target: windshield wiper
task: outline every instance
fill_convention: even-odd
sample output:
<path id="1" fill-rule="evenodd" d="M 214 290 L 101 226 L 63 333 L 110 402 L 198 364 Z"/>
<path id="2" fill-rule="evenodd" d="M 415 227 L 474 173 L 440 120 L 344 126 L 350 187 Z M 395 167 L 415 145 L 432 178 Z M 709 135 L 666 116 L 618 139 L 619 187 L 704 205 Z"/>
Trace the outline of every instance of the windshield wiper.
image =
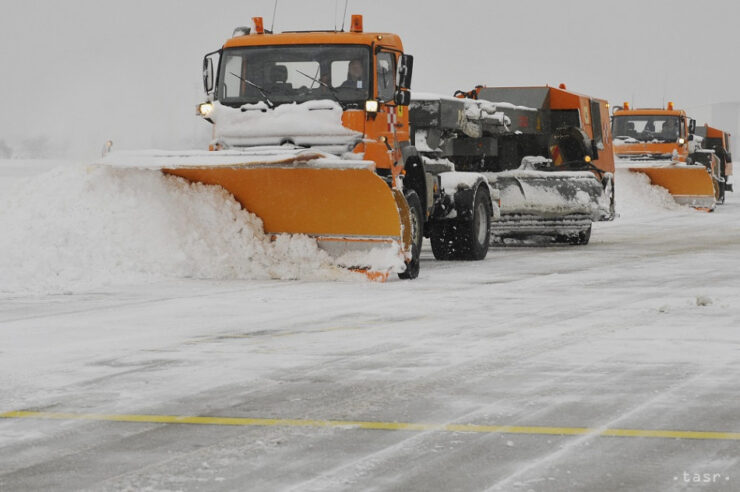
<path id="1" fill-rule="evenodd" d="M 236 77 L 245 83 L 253 87 L 258 90 L 271 110 L 275 107 L 274 103 L 270 100 L 268 96 L 269 92 L 263 88 L 247 79 L 244 78 L 232 72 L 228 72 L 232 75 Z"/>
<path id="2" fill-rule="evenodd" d="M 342 101 L 341 101 L 335 88 L 324 82 L 301 71 L 296 69 L 297 72 L 315 82 L 318 83 L 329 90 L 336 101 L 343 107 Z"/>

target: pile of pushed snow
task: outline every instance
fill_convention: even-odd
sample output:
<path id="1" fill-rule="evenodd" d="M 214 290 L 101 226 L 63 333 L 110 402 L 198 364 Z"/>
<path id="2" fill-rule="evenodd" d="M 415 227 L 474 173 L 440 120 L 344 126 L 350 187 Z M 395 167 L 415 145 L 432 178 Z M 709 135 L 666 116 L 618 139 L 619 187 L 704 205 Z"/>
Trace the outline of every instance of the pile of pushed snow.
<path id="1" fill-rule="evenodd" d="M 682 211 L 690 212 L 690 208 L 679 205 L 665 188 L 653 185 L 647 175 L 618 168 L 615 173 L 616 207 L 617 212 L 622 218 L 642 217 L 647 213 L 660 213 Z"/>
<path id="2" fill-rule="evenodd" d="M 90 289 L 110 284 L 149 281 L 168 278 L 251 279 L 338 279 L 358 276 L 333 265 L 326 253 L 318 248 L 315 240 L 304 236 L 282 236 L 273 242 L 263 233 L 261 219 L 245 211 L 223 188 L 196 184 L 151 170 L 124 170 L 105 167 L 66 167 L 27 179 L 0 202 L 0 292 L 59 292 Z"/>

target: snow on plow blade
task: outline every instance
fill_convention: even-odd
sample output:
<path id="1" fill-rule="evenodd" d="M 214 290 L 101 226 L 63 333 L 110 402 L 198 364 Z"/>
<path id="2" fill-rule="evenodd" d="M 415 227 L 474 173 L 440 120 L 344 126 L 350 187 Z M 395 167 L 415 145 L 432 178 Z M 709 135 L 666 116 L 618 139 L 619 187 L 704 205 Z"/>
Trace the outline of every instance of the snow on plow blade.
<path id="1" fill-rule="evenodd" d="M 498 173 L 487 173 L 489 184 L 499 191 L 501 218 L 492 224 L 493 235 L 499 238 L 522 238 L 539 235 L 557 236 L 576 243 L 587 243 L 592 221 L 599 221 L 609 214 L 609 203 L 601 183 L 592 172 L 570 172 L 524 171 L 518 170 Z"/>
<path id="2" fill-rule="evenodd" d="M 405 241 L 397 197 L 385 181 L 376 174 L 372 162 L 357 160 L 346 160 L 318 152 L 294 149 L 267 148 L 240 152 L 236 151 L 169 153 L 115 153 L 105 157 L 101 164 L 154 169 L 195 182 L 224 187 L 248 211 L 258 216 L 263 222 L 264 232 L 269 235 L 290 234 L 305 234 L 316 239 L 320 247 L 346 267 L 373 271 L 390 270 L 403 263 L 403 255 Z M 377 267 L 384 260 L 383 255 L 374 255 L 374 265 L 361 263 L 363 256 L 379 249 L 396 252 L 389 261 L 392 265 Z M 345 265 L 344 260 L 353 262 Z"/>
<path id="3" fill-rule="evenodd" d="M 704 210 L 713 210 L 716 204 L 714 184 L 711 176 L 703 165 L 691 165 L 675 164 L 664 164 L 653 166 L 635 166 L 631 164 L 628 168 L 633 172 L 639 172 L 647 175 L 653 185 L 660 186 L 667 189 L 677 203 Z"/>

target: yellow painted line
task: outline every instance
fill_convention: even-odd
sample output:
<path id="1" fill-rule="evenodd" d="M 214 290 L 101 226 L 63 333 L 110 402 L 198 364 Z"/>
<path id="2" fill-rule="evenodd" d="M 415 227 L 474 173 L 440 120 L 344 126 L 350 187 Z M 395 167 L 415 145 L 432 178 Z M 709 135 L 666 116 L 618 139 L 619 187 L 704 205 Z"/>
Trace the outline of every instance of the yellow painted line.
<path id="1" fill-rule="evenodd" d="M 404 431 L 427 431 L 473 433 L 492 433 L 534 435 L 583 435 L 592 434 L 596 436 L 710 440 L 740 440 L 740 432 L 688 431 L 663 430 L 619 429 L 604 429 L 580 427 L 510 426 L 500 425 L 444 424 L 361 421 L 250 418 L 242 417 L 219 417 L 119 414 L 73 413 L 55 412 L 12 411 L 0 414 L 0 418 L 13 419 L 79 420 L 141 423 L 210 425 L 233 426 L 290 427 L 313 427 Z"/>

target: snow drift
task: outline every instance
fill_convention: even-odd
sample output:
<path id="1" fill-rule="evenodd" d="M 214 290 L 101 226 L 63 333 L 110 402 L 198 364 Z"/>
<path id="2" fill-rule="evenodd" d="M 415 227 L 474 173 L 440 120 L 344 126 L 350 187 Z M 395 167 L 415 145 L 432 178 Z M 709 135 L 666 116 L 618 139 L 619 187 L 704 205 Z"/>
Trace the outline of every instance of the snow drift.
<path id="1" fill-rule="evenodd" d="M 272 242 L 263 232 L 261 220 L 241 208 L 229 193 L 218 187 L 195 184 L 156 171 L 75 166 L 57 169 L 22 181 L 13 192 L 0 200 L 0 291 L 60 292 L 91 289 L 109 284 L 160 280 L 170 278 L 237 279 L 330 279 L 365 278 L 334 266 L 326 253 L 318 248 L 314 240 L 303 235 L 283 236 Z"/>
<path id="2" fill-rule="evenodd" d="M 668 191 L 664 188 L 652 185 L 647 175 L 630 171 L 626 169 L 617 168 L 615 173 L 616 207 L 618 215 L 623 218 L 637 218 L 644 217 L 646 212 L 659 213 L 674 213 L 682 211 L 690 214 L 694 211 L 688 207 L 677 204 Z"/>

